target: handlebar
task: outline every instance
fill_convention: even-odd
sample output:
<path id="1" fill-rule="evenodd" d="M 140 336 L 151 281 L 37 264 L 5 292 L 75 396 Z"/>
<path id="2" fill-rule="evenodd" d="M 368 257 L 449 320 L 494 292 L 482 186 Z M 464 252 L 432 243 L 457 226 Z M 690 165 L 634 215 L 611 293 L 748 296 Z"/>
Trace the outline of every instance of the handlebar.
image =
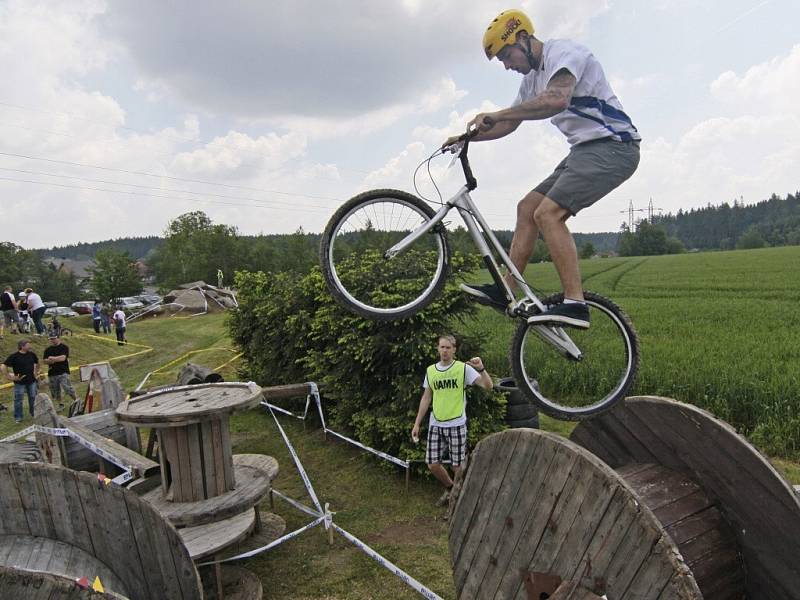
<path id="1" fill-rule="evenodd" d="M 481 129 L 474 125 L 458 138 L 456 143 L 444 149 L 446 151 L 459 152 L 459 159 L 465 176 L 467 189 L 471 191 L 477 188 L 477 181 L 472 172 L 468 159 L 468 150 L 470 141 L 480 133 Z M 495 125 L 495 121 L 488 116 L 484 116 L 483 122 L 489 125 L 489 129 Z M 461 146 L 460 151 L 456 149 L 459 143 Z"/>

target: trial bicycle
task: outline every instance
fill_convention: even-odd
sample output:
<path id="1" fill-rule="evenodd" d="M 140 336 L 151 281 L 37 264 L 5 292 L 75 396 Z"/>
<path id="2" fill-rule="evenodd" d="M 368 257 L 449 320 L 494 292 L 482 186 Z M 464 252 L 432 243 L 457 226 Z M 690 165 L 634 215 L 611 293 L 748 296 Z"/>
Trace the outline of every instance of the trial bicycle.
<path id="1" fill-rule="evenodd" d="M 639 364 L 638 338 L 629 317 L 612 301 L 592 292 L 583 293 L 590 312 L 591 327 L 585 330 L 528 322 L 529 318 L 562 301 L 563 293 L 540 299 L 514 265 L 470 196 L 477 184 L 468 160 L 469 143 L 478 130 L 474 129 L 460 137 L 458 144 L 436 152 L 431 158 L 449 151 L 456 153 L 466 180 L 465 185 L 436 211 L 421 198 L 400 190 L 386 189 L 371 190 L 355 196 L 338 209 L 328 223 L 321 240 L 320 259 L 323 276 L 332 295 L 339 304 L 369 319 L 390 320 L 412 317 L 433 302 L 442 291 L 451 267 L 451 256 L 444 219 L 454 207 L 463 220 L 494 282 L 505 292 L 508 302 L 506 315 L 518 322 L 510 350 L 510 363 L 518 388 L 544 412 L 558 419 L 579 420 L 595 416 L 612 408 L 631 389 Z M 516 281 L 520 296 L 516 297 L 501 275 L 498 259 Z"/>

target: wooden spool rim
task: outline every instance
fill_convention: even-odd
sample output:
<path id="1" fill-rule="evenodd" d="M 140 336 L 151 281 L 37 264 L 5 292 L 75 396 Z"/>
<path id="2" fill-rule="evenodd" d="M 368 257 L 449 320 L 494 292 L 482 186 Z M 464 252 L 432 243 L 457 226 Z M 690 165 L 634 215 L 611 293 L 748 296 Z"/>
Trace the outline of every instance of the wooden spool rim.
<path id="1" fill-rule="evenodd" d="M 570 439 L 591 451 L 615 469 L 628 463 L 656 463 L 686 473 L 712 497 L 716 499 L 735 532 L 746 568 L 748 597 L 774 600 L 795 598 L 800 577 L 800 564 L 796 559 L 800 537 L 800 499 L 792 487 L 757 449 L 727 423 L 701 408 L 659 396 L 637 396 L 628 398 L 610 413 L 578 424 Z"/>
<path id="2" fill-rule="evenodd" d="M 124 401 L 117 407 L 117 416 L 120 421 L 132 423 L 140 427 L 171 427 L 182 426 L 236 411 L 254 407 L 260 403 L 262 393 L 261 388 L 253 382 L 245 383 L 226 383 L 177 386 L 160 390 Z M 189 400 L 195 395 L 208 390 L 235 394 L 220 405 L 208 407 L 204 402 L 198 406 L 188 401 L 180 403 L 167 403 L 184 396 Z M 165 403 L 165 408 L 162 412 L 159 406 L 153 405 Z"/>
<path id="3" fill-rule="evenodd" d="M 146 501 L 175 526 L 195 526 L 211 523 L 232 517 L 254 507 L 268 494 L 271 484 L 270 473 L 246 464 L 239 464 L 234 454 L 234 467 L 236 487 L 232 490 L 208 499 L 191 502 L 172 502 L 164 498 L 161 487 L 153 489 L 141 496 Z"/>
<path id="4" fill-rule="evenodd" d="M 484 535 L 474 553 L 467 572 L 460 575 L 462 544 L 466 541 L 470 529 L 477 527 L 485 532 L 490 527 L 501 530 L 508 524 L 511 513 L 497 515 L 476 513 L 460 513 L 468 508 L 462 507 L 468 486 L 476 484 L 470 481 L 471 473 L 481 461 L 482 453 L 490 452 L 488 460 L 497 460 L 496 454 L 502 447 L 503 437 L 517 436 L 516 451 L 520 450 L 519 443 L 526 442 L 537 436 L 541 438 L 535 452 L 543 454 L 547 449 L 544 444 L 554 446 L 553 455 L 561 454 L 574 457 L 574 463 L 568 469 L 565 481 L 569 481 L 571 474 L 581 466 L 585 466 L 602 479 L 610 490 L 618 489 L 620 497 L 617 501 L 632 507 L 633 520 L 654 540 L 645 560 L 669 569 L 672 574 L 669 585 L 671 590 L 678 591 L 682 600 L 699 600 L 702 596 L 693 576 L 681 557 L 679 550 L 653 512 L 642 502 L 634 489 L 614 470 L 586 449 L 556 434 L 532 429 L 513 429 L 490 435 L 478 444 L 470 461 L 461 492 L 458 497 L 449 524 L 450 549 L 451 561 L 455 569 L 457 592 L 465 598 L 477 591 L 471 588 L 468 593 L 463 590 L 463 586 L 470 576 L 469 572 L 475 565 L 476 556 L 481 555 L 481 560 L 485 562 L 487 554 L 495 552 L 492 546 L 484 547 Z M 477 482 L 481 490 L 478 500 L 493 503 L 497 496 L 484 496 L 484 483 Z M 565 483 L 557 489 L 547 490 L 561 499 Z M 510 574 L 510 566 L 506 565 L 501 581 L 519 574 Z M 500 548 L 509 542 L 504 532 L 496 545 Z M 584 566 L 582 561 L 578 570 L 580 574 L 592 568 L 592 562 Z M 600 570 L 586 575 L 602 578 L 606 575 Z M 496 565 L 496 559 L 493 553 L 489 558 L 489 562 Z M 611 594 L 618 590 L 608 588 L 609 597 L 619 597 Z M 514 453 L 508 464 L 520 458 Z M 492 461 L 491 471 L 501 467 Z M 459 529 L 468 533 L 461 539 Z M 582 554 L 575 559 L 583 561 L 586 557 Z M 553 573 L 563 577 L 572 574 L 562 573 Z M 482 590 L 478 587 L 477 596 L 481 596 Z M 539 549 L 532 556 L 523 560 L 530 561 Z M 494 590 L 490 589 L 486 593 L 493 594 Z M 490 521 L 495 515 L 498 520 Z M 496 492 L 502 492 L 502 485 Z M 568 525 L 563 531 L 570 530 Z M 591 500 L 587 495 L 586 502 Z"/>

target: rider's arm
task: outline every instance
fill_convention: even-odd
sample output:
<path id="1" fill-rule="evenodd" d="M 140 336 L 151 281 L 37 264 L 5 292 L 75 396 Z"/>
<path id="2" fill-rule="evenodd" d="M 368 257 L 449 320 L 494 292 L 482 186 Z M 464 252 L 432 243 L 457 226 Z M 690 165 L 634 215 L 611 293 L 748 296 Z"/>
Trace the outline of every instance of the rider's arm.
<path id="1" fill-rule="evenodd" d="M 521 120 L 504 120 L 501 122 L 497 122 L 490 130 L 482 130 L 471 139 L 471 141 L 485 141 L 497 139 L 504 137 L 515 131 L 521 123 Z"/>
<path id="2" fill-rule="evenodd" d="M 568 70 L 564 68 L 555 73 L 549 81 L 545 90 L 540 94 L 529 100 L 508 108 L 490 114 L 491 118 L 501 124 L 509 121 L 518 123 L 523 120 L 540 120 L 552 117 L 568 108 L 577 81 L 574 75 Z"/>
<path id="3" fill-rule="evenodd" d="M 430 387 L 425 387 L 421 398 L 417 416 L 412 431 L 412 436 L 418 436 L 422 421 L 430 407 L 432 399 L 432 392 Z"/>

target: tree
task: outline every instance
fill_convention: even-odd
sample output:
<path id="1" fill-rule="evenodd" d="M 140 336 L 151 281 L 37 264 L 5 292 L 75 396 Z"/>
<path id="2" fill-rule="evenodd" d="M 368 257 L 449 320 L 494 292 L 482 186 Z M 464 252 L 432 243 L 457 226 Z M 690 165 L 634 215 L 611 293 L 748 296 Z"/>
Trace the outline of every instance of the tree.
<path id="1" fill-rule="evenodd" d="M 752 249 L 765 247 L 766 243 L 761 233 L 755 225 L 751 225 L 739 238 L 736 245 L 737 249 Z"/>
<path id="2" fill-rule="evenodd" d="M 95 256 L 95 266 L 88 269 L 92 276 L 91 287 L 96 297 L 104 301 L 117 299 L 121 297 L 139 294 L 142 290 L 142 283 L 135 266 L 134 259 L 126 252 L 121 252 L 114 250 L 99 250 Z"/>
<path id="3" fill-rule="evenodd" d="M 585 259 L 591 258 L 595 253 L 595 249 L 593 244 L 589 240 L 582 245 L 580 252 L 580 258 Z"/>
<path id="4" fill-rule="evenodd" d="M 222 270 L 228 280 L 231 280 L 235 270 L 242 268 L 245 260 L 242 245 L 235 227 L 220 224 L 215 226 L 203 211 L 195 211 L 181 215 L 169 223 L 164 243 L 156 249 L 148 260 L 148 264 L 152 269 L 159 284 L 165 288 L 173 288 L 180 284 L 200 280 L 216 282 L 218 269 Z"/>

